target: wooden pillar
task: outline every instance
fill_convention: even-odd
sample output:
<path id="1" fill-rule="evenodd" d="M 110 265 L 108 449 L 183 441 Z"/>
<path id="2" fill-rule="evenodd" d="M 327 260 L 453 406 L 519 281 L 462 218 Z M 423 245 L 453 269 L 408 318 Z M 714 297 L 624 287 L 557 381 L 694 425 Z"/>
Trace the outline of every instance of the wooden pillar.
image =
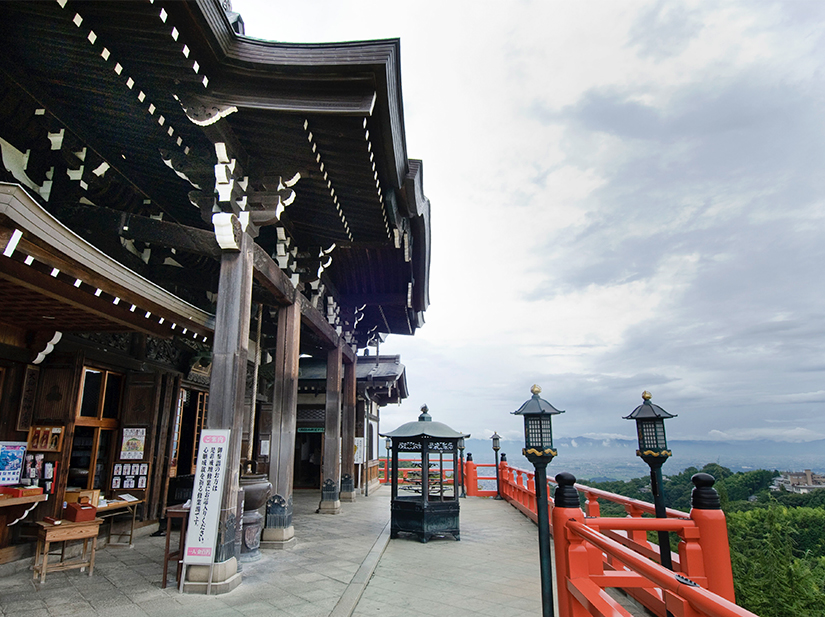
<path id="1" fill-rule="evenodd" d="M 342 370 L 342 348 L 338 346 L 327 353 L 327 368 L 326 391 L 324 445 L 323 460 L 323 479 L 321 500 L 318 512 L 326 514 L 336 514 L 340 512 L 341 430 L 341 392 Z"/>
<path id="2" fill-rule="evenodd" d="M 237 573 L 236 547 L 237 515 L 239 492 L 240 450 L 245 397 L 253 267 L 253 240 L 247 233 L 241 233 L 238 252 L 224 251 L 221 261 L 207 418 L 206 429 L 231 429 L 218 534 L 213 581 L 226 581 Z M 193 569 L 191 580 L 195 580 Z"/>
<path id="3" fill-rule="evenodd" d="M 261 544 L 262 548 L 283 548 L 294 540 L 293 513 L 293 483 L 295 440 L 296 434 L 301 315 L 299 303 L 295 303 L 279 309 L 275 359 L 275 370 L 269 460 L 269 479 L 273 486 L 272 495 L 267 503 L 265 523 Z"/>
<path id="4" fill-rule="evenodd" d="M 366 440 L 366 412 L 367 400 L 356 400 L 356 418 L 355 435 L 364 439 L 364 454 L 363 459 L 365 462 L 360 465 L 359 478 L 359 485 L 364 495 L 368 497 L 369 493 L 367 489 L 367 475 L 366 471 L 368 467 L 367 461 L 368 447 Z"/>
<path id="5" fill-rule="evenodd" d="M 356 407 L 356 361 L 344 365 L 344 386 L 342 412 L 342 463 L 340 500 L 344 502 L 354 502 L 356 497 L 355 486 L 355 465 Z"/>

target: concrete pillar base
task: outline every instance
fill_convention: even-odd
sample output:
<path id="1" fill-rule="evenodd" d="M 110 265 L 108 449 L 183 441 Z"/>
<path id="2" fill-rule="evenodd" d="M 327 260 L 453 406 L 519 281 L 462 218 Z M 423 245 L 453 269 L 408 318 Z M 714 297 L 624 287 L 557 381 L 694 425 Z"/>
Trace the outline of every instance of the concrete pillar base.
<path id="1" fill-rule="evenodd" d="M 289 539 L 281 541 L 271 540 L 262 540 L 260 543 L 260 550 L 283 550 L 292 548 L 297 545 L 297 539 L 293 537 Z"/>
<path id="2" fill-rule="evenodd" d="M 226 593 L 235 589 L 241 584 L 242 575 L 238 570 L 237 560 L 233 557 L 228 560 L 214 565 L 210 593 L 214 595 Z M 187 579 L 184 584 L 183 592 L 193 594 L 207 594 L 210 566 L 200 565 L 194 565 L 187 568 Z"/>
<path id="3" fill-rule="evenodd" d="M 330 501 L 321 500 L 319 507 L 318 512 L 322 514 L 336 514 L 340 513 L 341 507 L 341 500 Z"/>
<path id="4" fill-rule="evenodd" d="M 294 526 L 290 525 L 289 527 L 266 527 L 262 530 L 262 534 L 261 538 L 262 542 L 287 542 L 294 538 Z"/>
<path id="5" fill-rule="evenodd" d="M 340 494 L 340 502 L 356 502 L 356 491 L 348 492 L 342 491 Z"/>

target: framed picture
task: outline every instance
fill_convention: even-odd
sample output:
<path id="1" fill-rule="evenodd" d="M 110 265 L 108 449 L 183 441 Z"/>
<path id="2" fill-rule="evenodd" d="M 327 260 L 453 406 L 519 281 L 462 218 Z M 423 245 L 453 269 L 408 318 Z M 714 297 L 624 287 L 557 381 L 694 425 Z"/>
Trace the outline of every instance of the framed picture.
<path id="1" fill-rule="evenodd" d="M 26 443 L 22 442 L 0 442 L 0 485 L 6 485 L 17 484 L 20 480 L 24 465 L 24 461 L 26 456 Z"/>
<path id="2" fill-rule="evenodd" d="M 121 487 L 121 478 L 119 475 L 113 477 L 111 487 L 113 489 L 120 489 Z"/>
<path id="3" fill-rule="evenodd" d="M 147 477 L 145 476 L 139 476 L 138 481 L 137 488 L 140 489 L 145 489 L 147 485 Z"/>
<path id="4" fill-rule="evenodd" d="M 113 468 L 113 476 L 118 476 L 122 475 L 122 466 L 120 463 L 116 463 Z"/>
<path id="5" fill-rule="evenodd" d="M 143 476 L 148 475 L 148 463 L 141 463 L 139 469 L 139 475 Z"/>
<path id="6" fill-rule="evenodd" d="M 31 427 L 34 409 L 35 398 L 39 373 L 39 367 L 30 364 L 26 368 L 18 411 L 17 426 L 17 430 L 22 432 L 28 431 Z"/>
<path id="7" fill-rule="evenodd" d="M 64 429 L 63 427 L 49 426 L 33 426 L 29 428 L 29 435 L 27 444 L 29 451 L 50 452 L 60 452 L 62 448 Z"/>
<path id="8" fill-rule="evenodd" d="M 124 428 L 123 433 L 120 456 L 120 460 L 142 460 L 144 456 L 146 436 L 146 427 L 138 428 Z"/>

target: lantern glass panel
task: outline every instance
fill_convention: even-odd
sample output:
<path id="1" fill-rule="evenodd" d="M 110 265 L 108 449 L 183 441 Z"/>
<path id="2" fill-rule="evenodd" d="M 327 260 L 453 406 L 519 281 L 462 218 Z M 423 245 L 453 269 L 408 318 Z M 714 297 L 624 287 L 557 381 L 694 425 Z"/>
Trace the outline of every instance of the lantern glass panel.
<path id="1" fill-rule="evenodd" d="M 667 449 L 663 418 L 655 418 L 657 419 L 637 420 L 637 426 L 640 449 L 645 450 L 662 450 Z"/>
<path id="2" fill-rule="evenodd" d="M 525 443 L 527 448 L 534 448 L 542 450 L 553 447 L 551 416 L 542 414 L 542 415 L 525 416 Z"/>

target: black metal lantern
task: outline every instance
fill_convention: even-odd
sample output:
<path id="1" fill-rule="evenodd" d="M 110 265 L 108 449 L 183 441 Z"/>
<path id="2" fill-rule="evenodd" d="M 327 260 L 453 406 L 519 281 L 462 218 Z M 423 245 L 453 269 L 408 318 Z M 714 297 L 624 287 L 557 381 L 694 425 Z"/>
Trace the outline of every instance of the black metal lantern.
<path id="1" fill-rule="evenodd" d="M 531 388 L 532 397 L 512 414 L 524 416 L 525 442 L 523 454 L 535 466 L 535 484 L 537 511 L 541 576 L 542 606 L 542 617 L 554 617 L 552 578 L 553 574 L 550 547 L 548 492 L 546 469 L 547 465 L 558 454 L 553 445 L 552 424 L 552 416 L 565 412 L 558 410 L 545 400 L 540 398 L 541 388 L 534 384 Z"/>
<path id="2" fill-rule="evenodd" d="M 664 419 L 676 417 L 657 405 L 651 403 L 652 394 L 645 390 L 642 394 L 643 402 L 633 412 L 623 418 L 635 420 L 636 424 L 639 448 L 636 454 L 647 463 L 650 468 L 651 489 L 654 499 L 655 513 L 657 518 L 666 518 L 667 514 L 664 502 L 662 472 L 661 468 L 664 463 L 673 453 L 667 448 Z M 667 531 L 658 531 L 661 565 L 672 570 L 672 562 L 669 535 Z"/>
<path id="3" fill-rule="evenodd" d="M 492 443 L 492 448 L 495 454 L 496 483 L 496 494 L 495 499 L 501 500 L 500 483 L 499 451 L 500 449 L 500 437 L 495 431 L 491 437 Z"/>
<path id="4" fill-rule="evenodd" d="M 513 412 L 514 415 L 522 415 L 524 420 L 525 446 L 522 453 L 535 464 L 534 458 L 538 457 L 550 460 L 558 454 L 554 447 L 552 429 L 552 415 L 557 415 L 565 412 L 555 408 L 548 402 L 540 397 L 541 389 L 538 385 L 533 385 L 531 389 L 532 397 L 523 404 L 517 411 Z"/>
<path id="5" fill-rule="evenodd" d="M 652 395 L 647 390 L 642 393 L 643 403 L 623 419 L 631 419 L 636 421 L 637 434 L 639 448 L 636 454 L 644 459 L 650 457 L 665 459 L 673 454 L 667 448 L 666 435 L 664 425 L 664 419 L 677 417 L 669 413 L 659 406 L 651 403 Z"/>
<path id="6" fill-rule="evenodd" d="M 390 432 L 382 435 L 392 440 L 391 493 L 391 538 L 397 538 L 400 532 L 416 534 L 421 542 L 426 542 L 435 535 L 451 534 L 456 540 L 460 540 L 458 489 L 454 473 L 450 479 L 449 468 L 455 470 L 458 466 L 458 440 L 468 436 L 454 430 L 442 423 L 433 421 L 425 404 L 417 422 L 409 422 Z M 412 467 L 417 469 L 409 471 L 403 479 L 399 477 L 399 454 L 405 454 L 413 457 Z"/>

